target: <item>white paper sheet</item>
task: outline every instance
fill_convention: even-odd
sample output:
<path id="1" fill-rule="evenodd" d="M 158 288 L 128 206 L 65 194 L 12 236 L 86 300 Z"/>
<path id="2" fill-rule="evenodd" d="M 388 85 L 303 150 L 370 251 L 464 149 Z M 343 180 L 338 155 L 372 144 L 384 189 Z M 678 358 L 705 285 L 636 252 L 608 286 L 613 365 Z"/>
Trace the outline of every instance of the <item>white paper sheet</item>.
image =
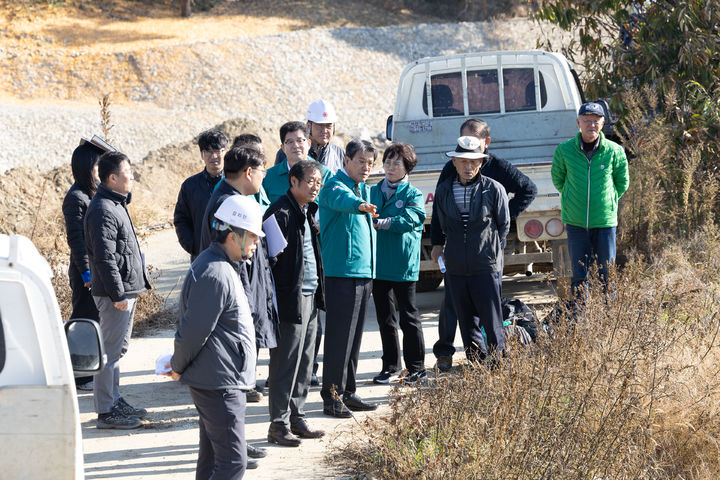
<path id="1" fill-rule="evenodd" d="M 268 253 L 270 258 L 274 257 L 284 250 L 287 245 L 287 241 L 283 235 L 281 230 L 274 215 L 272 215 L 263 222 L 263 230 L 266 235 L 266 239 L 268 247 Z"/>

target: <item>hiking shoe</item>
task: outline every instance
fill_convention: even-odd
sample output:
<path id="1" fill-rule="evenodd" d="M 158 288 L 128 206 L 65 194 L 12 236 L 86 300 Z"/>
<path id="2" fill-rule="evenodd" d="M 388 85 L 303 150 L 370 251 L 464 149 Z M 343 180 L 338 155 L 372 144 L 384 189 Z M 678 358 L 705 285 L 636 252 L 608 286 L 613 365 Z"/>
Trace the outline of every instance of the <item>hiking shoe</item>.
<path id="1" fill-rule="evenodd" d="M 142 427 L 142 422 L 138 417 L 125 415 L 119 408 L 115 407 L 111 412 L 103 414 L 99 414 L 97 420 L 97 428 L 102 429 L 133 429 Z"/>
<path id="2" fill-rule="evenodd" d="M 438 356 L 436 366 L 439 370 L 443 372 L 447 372 L 451 370 L 452 366 L 452 356 Z"/>
<path id="3" fill-rule="evenodd" d="M 407 385 L 415 385 L 427 382 L 428 377 L 426 370 L 422 370 L 417 372 L 413 372 L 408 375 L 404 377 L 403 382 Z"/>
<path id="4" fill-rule="evenodd" d="M 399 372 L 393 372 L 386 370 L 380 373 L 373 378 L 373 382 L 376 384 L 387 384 L 391 382 L 399 380 Z"/>
<path id="5" fill-rule="evenodd" d="M 262 393 L 256 389 L 253 389 L 246 392 L 246 401 L 250 403 L 257 403 L 261 401 L 263 397 Z"/>
<path id="6" fill-rule="evenodd" d="M 248 443 L 247 446 L 247 456 L 250 458 L 263 458 L 267 456 L 267 451 L 263 448 L 254 446 Z"/>
<path id="7" fill-rule="evenodd" d="M 124 415 L 131 417 L 144 418 L 148 413 L 146 409 L 142 408 L 137 408 L 132 406 L 125 401 L 123 397 L 120 397 L 115 407 L 119 409 Z"/>

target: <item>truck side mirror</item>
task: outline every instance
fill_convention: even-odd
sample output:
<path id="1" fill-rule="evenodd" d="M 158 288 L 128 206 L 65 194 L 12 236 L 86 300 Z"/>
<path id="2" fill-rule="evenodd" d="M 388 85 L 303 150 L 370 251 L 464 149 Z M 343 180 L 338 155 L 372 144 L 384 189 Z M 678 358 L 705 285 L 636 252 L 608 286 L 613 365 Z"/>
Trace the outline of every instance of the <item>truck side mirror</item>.
<path id="1" fill-rule="evenodd" d="M 386 124 L 386 136 L 388 140 L 392 140 L 392 129 L 393 115 L 389 115 L 387 119 Z"/>
<path id="2" fill-rule="evenodd" d="M 105 354 L 100 326 L 96 321 L 88 319 L 71 319 L 65 325 L 65 329 L 71 362 L 75 376 L 84 376 L 93 375 L 99 373 L 105 366 L 107 359 Z"/>

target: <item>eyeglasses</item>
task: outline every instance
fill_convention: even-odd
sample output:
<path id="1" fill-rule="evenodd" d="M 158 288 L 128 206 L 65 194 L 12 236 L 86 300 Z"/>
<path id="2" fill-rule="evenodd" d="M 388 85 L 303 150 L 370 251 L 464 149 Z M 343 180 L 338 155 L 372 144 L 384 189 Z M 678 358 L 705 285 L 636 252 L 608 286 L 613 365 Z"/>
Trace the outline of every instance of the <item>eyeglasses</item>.
<path id="1" fill-rule="evenodd" d="M 226 149 L 222 148 L 223 149 L 218 149 L 204 150 L 201 152 L 208 156 L 212 157 L 213 156 L 222 156 L 226 151 Z"/>
<path id="2" fill-rule="evenodd" d="M 252 170 L 260 172 L 262 177 L 265 177 L 267 173 L 267 170 L 265 169 L 263 169 L 252 167 Z"/>
<path id="3" fill-rule="evenodd" d="M 374 164 L 374 160 L 364 161 L 360 160 L 356 160 L 357 162 L 366 167 L 372 168 Z"/>
<path id="4" fill-rule="evenodd" d="M 323 181 L 309 180 L 303 179 L 303 180 L 310 188 L 314 188 L 316 186 L 321 189 L 324 185 L 322 182 Z"/>
<path id="5" fill-rule="evenodd" d="M 395 168 L 400 167 L 404 167 L 404 162 L 401 160 L 395 160 L 389 161 L 391 160 L 385 160 L 384 165 L 388 168 L 392 167 Z"/>
<path id="6" fill-rule="evenodd" d="M 307 138 L 299 137 L 300 138 L 292 139 L 286 139 L 283 143 L 284 145 L 289 146 L 297 144 L 301 145 L 307 142 Z"/>

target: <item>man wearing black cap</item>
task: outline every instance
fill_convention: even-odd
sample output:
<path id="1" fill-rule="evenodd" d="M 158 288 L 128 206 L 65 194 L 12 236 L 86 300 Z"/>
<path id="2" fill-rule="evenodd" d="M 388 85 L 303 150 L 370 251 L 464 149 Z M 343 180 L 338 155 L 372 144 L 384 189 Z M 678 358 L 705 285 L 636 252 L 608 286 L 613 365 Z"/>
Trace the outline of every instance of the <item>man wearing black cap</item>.
<path id="1" fill-rule="evenodd" d="M 445 281 L 456 310 L 466 356 L 471 361 L 483 361 L 487 354 L 498 354 L 504 349 L 505 341 L 501 303 L 501 283 L 503 260 L 503 252 L 510 225 L 510 216 L 506 191 L 502 185 L 480 173 L 483 160 L 487 155 L 483 152 L 484 146 L 478 138 L 470 136 L 459 137 L 455 151 L 447 152 L 457 171 L 457 176 L 448 178 L 437 185 L 434 206 L 445 240 L 442 256 L 446 267 Z M 481 328 L 485 331 L 485 340 Z"/>
<path id="2" fill-rule="evenodd" d="M 581 106 L 578 113 L 577 124 L 580 130 L 575 137 L 564 142 L 555 149 L 551 171 L 553 184 L 561 194 L 561 217 L 566 226 L 570 259 L 572 263 L 571 290 L 577 298 L 583 297 L 583 284 L 587 279 L 588 268 L 592 262 L 597 262 L 601 277 L 605 281 L 607 264 L 615 261 L 617 216 L 618 201 L 628 187 L 629 181 L 627 160 L 623 148 L 605 137 L 602 131 L 605 118 L 603 108 L 597 103 L 586 103 Z"/>

